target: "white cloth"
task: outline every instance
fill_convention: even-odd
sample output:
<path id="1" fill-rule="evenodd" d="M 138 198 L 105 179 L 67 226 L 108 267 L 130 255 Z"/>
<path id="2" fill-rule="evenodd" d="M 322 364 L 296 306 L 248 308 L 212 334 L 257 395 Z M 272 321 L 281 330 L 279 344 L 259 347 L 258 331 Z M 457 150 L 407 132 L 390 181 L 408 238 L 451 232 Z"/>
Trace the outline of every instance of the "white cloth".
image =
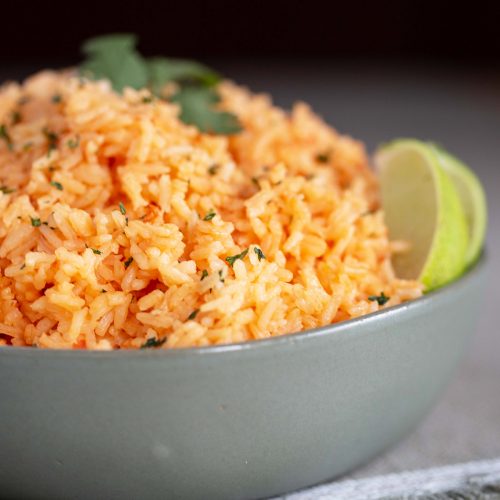
<path id="1" fill-rule="evenodd" d="M 372 500 L 393 499 L 408 500 L 428 498 L 440 499 L 474 499 L 487 500 L 500 499 L 500 458 L 492 460 L 478 461 L 448 466 L 356 480 L 346 480 L 323 485 L 280 497 L 275 500 Z"/>

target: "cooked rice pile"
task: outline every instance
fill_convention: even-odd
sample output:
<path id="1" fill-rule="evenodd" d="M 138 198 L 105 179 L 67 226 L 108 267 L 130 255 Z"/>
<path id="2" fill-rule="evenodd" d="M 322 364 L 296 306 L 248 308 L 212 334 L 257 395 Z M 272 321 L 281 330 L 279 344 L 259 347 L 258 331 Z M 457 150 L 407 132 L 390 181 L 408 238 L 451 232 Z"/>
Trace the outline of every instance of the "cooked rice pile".
<path id="1" fill-rule="evenodd" d="M 68 74 L 43 72 L 20 84 L 7 84 L 0 91 L 0 186 L 0 344 L 54 348 L 110 349 L 160 345 L 164 348 L 203 346 L 266 338 L 329 324 L 376 311 L 380 307 L 371 295 L 386 294 L 389 306 L 420 296 L 421 284 L 395 278 L 389 258 L 398 245 L 389 243 L 382 213 L 378 209 L 378 188 L 361 144 L 332 130 L 303 104 L 296 105 L 290 115 L 272 105 L 266 96 L 254 95 L 228 82 L 221 85 L 224 108 L 238 115 L 245 131 L 232 137 L 203 134 L 179 121 L 177 106 L 148 98 L 148 91 L 125 90 L 123 97 L 112 92 L 107 82 L 82 82 Z"/>

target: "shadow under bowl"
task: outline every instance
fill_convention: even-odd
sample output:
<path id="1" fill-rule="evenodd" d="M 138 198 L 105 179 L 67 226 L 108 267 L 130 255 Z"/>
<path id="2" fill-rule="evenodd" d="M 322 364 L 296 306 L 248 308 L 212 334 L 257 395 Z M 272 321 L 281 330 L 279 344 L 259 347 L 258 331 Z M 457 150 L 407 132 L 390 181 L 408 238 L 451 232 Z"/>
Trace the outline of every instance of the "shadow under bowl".
<path id="1" fill-rule="evenodd" d="M 298 489 L 341 475 L 380 453 L 410 431 L 428 411 L 450 379 L 479 316 L 485 267 L 484 257 L 466 274 L 454 283 L 414 301 L 353 320 L 297 334 L 241 344 L 179 350 L 97 351 L 58 351 L 0 347 L 0 463 L 0 491 L 3 496 L 21 498 L 215 498 L 219 499 L 260 498 Z"/>

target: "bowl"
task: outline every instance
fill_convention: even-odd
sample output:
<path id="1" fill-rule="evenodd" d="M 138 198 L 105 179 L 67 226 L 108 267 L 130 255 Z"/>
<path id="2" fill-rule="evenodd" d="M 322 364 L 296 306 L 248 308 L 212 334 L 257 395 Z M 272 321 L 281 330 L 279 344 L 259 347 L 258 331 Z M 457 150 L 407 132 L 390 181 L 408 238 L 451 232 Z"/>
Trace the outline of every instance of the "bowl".
<path id="1" fill-rule="evenodd" d="M 201 348 L 101 352 L 77 350 L 58 351 L 8 347 L 0 347 L 0 379 L 2 383 L 0 409 L 0 492 L 10 498 L 196 498 L 239 499 L 266 497 L 302 488 L 340 475 L 371 459 L 406 435 L 428 411 L 451 378 L 479 315 L 485 264 L 484 256 L 468 273 L 454 283 L 413 301 L 359 318 L 301 333 L 247 343 Z"/>

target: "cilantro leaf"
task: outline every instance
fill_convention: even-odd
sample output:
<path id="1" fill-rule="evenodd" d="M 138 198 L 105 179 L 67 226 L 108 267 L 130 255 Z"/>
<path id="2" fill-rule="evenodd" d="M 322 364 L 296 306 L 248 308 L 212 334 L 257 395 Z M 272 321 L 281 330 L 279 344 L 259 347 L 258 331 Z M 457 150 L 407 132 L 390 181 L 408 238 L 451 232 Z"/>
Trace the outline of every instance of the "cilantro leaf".
<path id="1" fill-rule="evenodd" d="M 215 109 L 220 99 L 214 87 L 220 80 L 220 76 L 215 72 L 201 63 L 189 60 L 158 57 L 147 59 L 143 58 L 136 49 L 137 38 L 131 34 L 111 34 L 90 39 L 83 44 L 82 51 L 86 56 L 86 60 L 80 65 L 81 74 L 96 79 L 106 78 L 110 81 L 115 91 L 120 92 L 127 86 L 137 89 L 148 87 L 155 96 L 163 98 L 162 89 L 167 83 L 174 82 L 179 88 L 170 101 L 177 103 L 181 108 L 180 119 L 187 124 L 196 126 L 203 132 L 222 134 L 232 134 L 241 131 L 241 127 L 236 116 L 231 113 Z"/>
<path id="2" fill-rule="evenodd" d="M 203 218 L 202 220 L 205 221 L 211 221 L 216 215 L 216 213 L 212 208 Z"/>
<path id="3" fill-rule="evenodd" d="M 259 261 L 263 260 L 261 259 L 266 259 L 266 257 L 263 252 L 259 247 L 254 247 L 254 251 L 257 256 Z"/>
<path id="4" fill-rule="evenodd" d="M 173 82 L 198 82 L 208 86 L 212 86 L 219 82 L 220 76 L 205 65 L 197 62 L 183 59 L 178 59 L 159 57 L 149 58 L 147 64 L 149 75 L 149 84 L 153 93 L 159 96 L 162 94 L 162 89 L 166 83 Z"/>
<path id="5" fill-rule="evenodd" d="M 372 295 L 368 297 L 368 300 L 371 301 L 376 301 L 380 307 L 386 304 L 390 299 L 390 297 L 386 296 L 383 291 L 382 291 L 380 295 Z"/>
<path id="6" fill-rule="evenodd" d="M 232 268 L 233 267 L 235 262 L 239 259 L 243 260 L 246 255 L 247 255 L 249 249 L 247 247 L 247 249 L 243 251 L 239 254 L 237 254 L 233 256 L 229 256 L 224 259 L 229 263 L 229 264 Z"/>
<path id="7" fill-rule="evenodd" d="M 160 339 L 152 338 L 147 339 L 145 343 L 141 345 L 141 349 L 143 348 L 147 348 L 158 347 L 162 345 L 167 341 L 166 337 Z"/>
<path id="8" fill-rule="evenodd" d="M 199 312 L 200 310 L 201 309 L 196 309 L 188 316 L 187 320 L 194 320 Z"/>
<path id="9" fill-rule="evenodd" d="M 82 49 L 87 58 L 81 66 L 83 75 L 89 75 L 93 78 L 108 78 L 116 91 L 120 92 L 127 86 L 137 89 L 147 86 L 148 78 L 147 65 L 139 53 L 135 50 L 136 40 L 135 36 L 131 34 L 111 34 L 90 39 L 83 44 Z"/>
<path id="10" fill-rule="evenodd" d="M 172 98 L 172 102 L 179 104 L 181 108 L 180 118 L 184 123 L 196 126 L 200 131 L 204 132 L 222 134 L 233 134 L 241 131 L 241 127 L 235 115 L 227 112 L 216 110 L 215 105 L 221 100 L 215 90 L 211 88 L 190 85 L 179 89 Z"/>

